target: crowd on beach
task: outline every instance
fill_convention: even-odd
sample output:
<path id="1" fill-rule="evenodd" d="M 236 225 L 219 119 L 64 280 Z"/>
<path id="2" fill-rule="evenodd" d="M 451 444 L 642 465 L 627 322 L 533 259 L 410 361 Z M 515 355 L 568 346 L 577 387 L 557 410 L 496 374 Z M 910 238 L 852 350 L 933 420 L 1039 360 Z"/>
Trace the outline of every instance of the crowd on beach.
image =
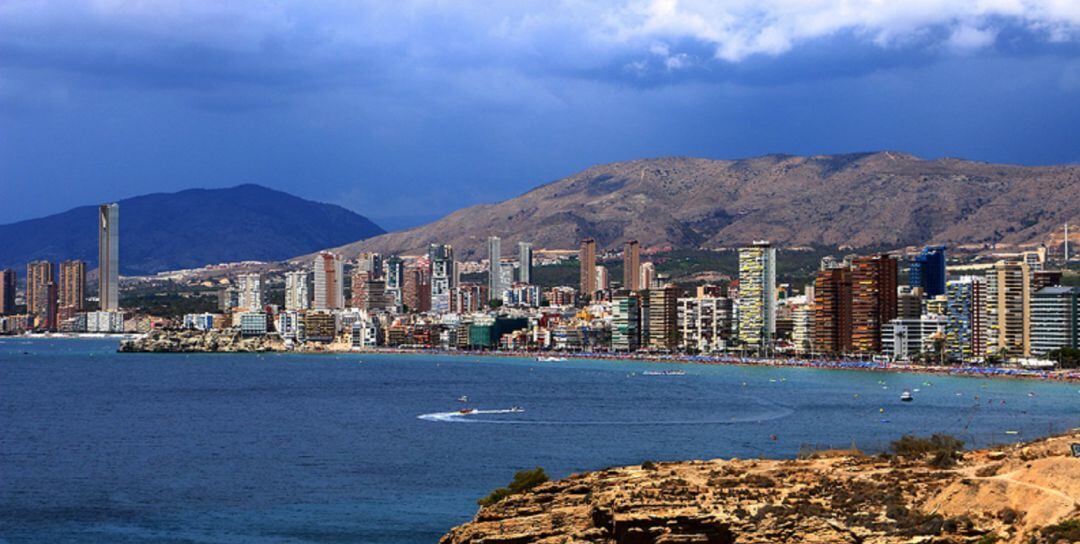
<path id="1" fill-rule="evenodd" d="M 688 354 L 596 352 L 584 351 L 565 352 L 492 350 L 450 350 L 426 348 L 376 348 L 368 351 L 380 353 L 396 353 L 511 357 L 515 358 L 546 357 L 601 360 L 676 363 L 718 364 L 782 367 L 800 367 L 824 369 L 895 372 L 908 372 L 963 376 L 1016 378 L 1080 382 L 1080 370 L 1073 369 L 1052 370 L 1005 366 L 947 365 L 937 366 L 874 360 L 835 358 L 780 356 L 768 357 L 727 354 L 696 355 Z"/>

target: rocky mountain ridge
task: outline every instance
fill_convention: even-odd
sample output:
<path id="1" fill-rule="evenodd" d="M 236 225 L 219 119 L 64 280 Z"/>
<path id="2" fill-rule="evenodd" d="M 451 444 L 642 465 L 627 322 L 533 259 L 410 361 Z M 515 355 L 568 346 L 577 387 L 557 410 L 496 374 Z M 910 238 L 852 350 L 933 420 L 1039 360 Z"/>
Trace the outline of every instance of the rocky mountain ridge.
<path id="1" fill-rule="evenodd" d="M 636 160 L 596 166 L 502 202 L 468 207 L 424 226 L 380 236 L 336 248 L 347 254 L 367 251 L 416 253 L 432 242 L 452 243 L 460 256 L 482 256 L 487 235 L 501 235 L 505 247 L 520 240 L 533 241 L 536 248 L 571 249 L 583 237 L 594 237 L 602 248 L 615 248 L 628 239 L 637 239 L 646 247 L 716 248 L 768 238 L 778 244 L 868 247 L 899 247 L 934 242 L 974 244 L 1025 244 L 1045 241 L 1067 221 L 1080 222 L 1080 166 L 1018 166 L 949 159 L 926 160 L 896 151 L 824 156 L 771 155 L 739 160 L 717 160 L 681 157 Z"/>

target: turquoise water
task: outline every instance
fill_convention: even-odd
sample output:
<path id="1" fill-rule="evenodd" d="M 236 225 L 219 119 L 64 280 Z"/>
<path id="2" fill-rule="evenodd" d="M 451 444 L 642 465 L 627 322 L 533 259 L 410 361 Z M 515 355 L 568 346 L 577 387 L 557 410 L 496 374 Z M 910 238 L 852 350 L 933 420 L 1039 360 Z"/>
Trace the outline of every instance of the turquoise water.
<path id="1" fill-rule="evenodd" d="M 1029 439 L 1080 425 L 1080 385 L 822 370 L 577 361 L 545 363 L 521 359 L 386 355 L 155 355 L 114 353 L 115 340 L 1 340 L 0 350 L 0 542 L 311 542 L 410 543 L 435 542 L 447 529 L 472 517 L 477 498 L 508 482 L 515 470 L 542 465 L 552 476 L 650 460 L 726 457 L 792 457 L 803 444 L 852 445 L 874 451 L 904 433 L 948 432 L 974 445 Z M 685 376 L 641 376 L 642 370 L 685 369 Z M 912 404 L 898 401 L 903 389 L 919 389 Z M 481 411 L 467 415 L 454 414 L 464 405 Z M 505 412 L 516 404 L 525 412 Z"/>

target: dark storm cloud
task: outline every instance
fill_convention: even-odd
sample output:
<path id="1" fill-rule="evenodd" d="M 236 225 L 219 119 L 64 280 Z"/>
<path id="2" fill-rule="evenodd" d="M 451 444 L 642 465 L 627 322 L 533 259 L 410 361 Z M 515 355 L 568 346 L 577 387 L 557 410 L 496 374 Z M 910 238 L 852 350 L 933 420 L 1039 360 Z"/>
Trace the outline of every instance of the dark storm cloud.
<path id="1" fill-rule="evenodd" d="M 1029 163 L 1074 161 L 1080 158 L 1069 132 L 1080 118 L 1080 8 L 1048 3 L 967 6 L 943 0 L 915 6 L 770 0 L 724 3 L 668 0 L 611 2 L 438 2 L 434 1 L 309 3 L 244 0 L 229 3 L 101 0 L 94 2 L 6 2 L 0 5 L 0 172 L 10 204 L 0 209 L 0 222 L 30 217 L 85 203 L 154 191 L 255 182 L 342 205 L 401 224 L 476 202 L 499 200 L 598 162 L 671 154 L 733 157 L 774 152 L 823 153 L 889 148 L 927 155 Z M 41 186 L 64 188 L 43 198 Z"/>

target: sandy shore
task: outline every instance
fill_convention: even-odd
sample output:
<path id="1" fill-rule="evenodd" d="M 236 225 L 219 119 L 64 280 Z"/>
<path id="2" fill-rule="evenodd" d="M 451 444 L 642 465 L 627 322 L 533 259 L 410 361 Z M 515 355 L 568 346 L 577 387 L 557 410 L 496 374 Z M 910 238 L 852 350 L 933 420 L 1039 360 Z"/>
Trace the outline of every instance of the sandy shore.
<path id="1" fill-rule="evenodd" d="M 622 354 L 591 352 L 509 351 L 485 351 L 385 348 L 369 348 L 361 350 L 352 350 L 351 353 L 362 353 L 464 356 L 523 358 L 558 358 L 592 360 L 722 365 L 759 366 L 786 368 L 810 368 L 832 370 L 852 370 L 878 372 L 894 372 L 991 378 L 1030 379 L 1052 381 L 1080 382 L 1080 370 L 1039 370 L 1014 367 L 944 366 L 934 366 L 837 359 L 781 358 L 764 358 L 721 355 L 643 354 Z M 327 353 L 342 353 L 340 350 Z"/>

